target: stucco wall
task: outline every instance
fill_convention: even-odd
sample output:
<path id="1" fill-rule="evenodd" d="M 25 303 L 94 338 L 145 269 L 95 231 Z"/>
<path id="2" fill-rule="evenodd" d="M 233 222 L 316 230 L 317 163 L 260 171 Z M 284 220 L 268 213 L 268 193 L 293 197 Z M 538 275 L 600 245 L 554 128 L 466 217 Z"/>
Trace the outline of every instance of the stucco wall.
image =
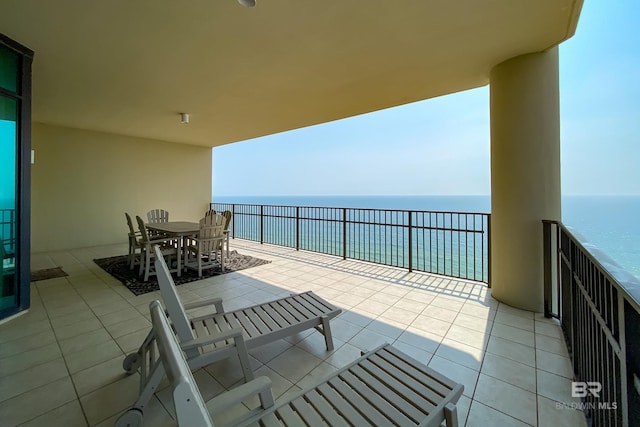
<path id="1" fill-rule="evenodd" d="M 48 251 L 116 243 L 127 241 L 127 229 L 124 212 L 129 212 L 134 220 L 137 214 L 146 220 L 146 212 L 154 207 L 169 210 L 171 220 L 197 220 L 202 217 L 211 198 L 211 148 L 74 129 L 34 123 L 32 127 L 32 144 L 35 151 L 35 162 L 32 166 L 32 183 L 31 252 Z"/>

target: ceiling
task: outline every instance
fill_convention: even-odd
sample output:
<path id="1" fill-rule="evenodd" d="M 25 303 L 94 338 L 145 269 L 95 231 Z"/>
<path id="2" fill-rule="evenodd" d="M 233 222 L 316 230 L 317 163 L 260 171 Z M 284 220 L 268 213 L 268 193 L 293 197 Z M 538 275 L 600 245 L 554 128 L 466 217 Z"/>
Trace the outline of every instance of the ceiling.
<path id="1" fill-rule="evenodd" d="M 33 74 L 33 120 L 49 124 L 207 146 L 215 146 L 330 121 L 486 85 L 492 66 L 515 56 L 547 49 L 574 35 L 583 0 L 366 0 L 259 0 L 256 8 L 241 7 L 236 0 L 121 0 L 97 1 L 75 0 L 0 0 L 0 32 L 35 51 Z M 191 113 L 190 125 L 180 124 L 180 112 Z"/>

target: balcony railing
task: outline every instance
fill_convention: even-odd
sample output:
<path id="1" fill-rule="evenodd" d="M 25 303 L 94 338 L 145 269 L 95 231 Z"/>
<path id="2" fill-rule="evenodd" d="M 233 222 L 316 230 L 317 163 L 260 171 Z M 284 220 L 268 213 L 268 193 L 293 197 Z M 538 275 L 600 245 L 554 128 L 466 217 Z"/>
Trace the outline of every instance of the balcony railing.
<path id="1" fill-rule="evenodd" d="M 10 254 L 15 253 L 16 245 L 16 220 L 15 216 L 16 214 L 15 209 L 0 209 L 0 244 L 4 244 L 4 252 Z"/>
<path id="2" fill-rule="evenodd" d="M 640 282 L 595 247 L 581 242 L 562 224 L 552 221 L 543 221 L 545 256 L 545 315 L 557 317 L 560 321 L 572 362 L 575 378 L 572 388 L 575 397 L 581 397 L 580 409 L 584 410 L 592 426 L 629 426 L 640 425 Z"/>
<path id="3" fill-rule="evenodd" d="M 460 278 L 478 281 L 490 284 L 490 215 L 485 213 L 474 213 L 348 208 L 211 203 L 211 208 L 219 211 L 230 210 L 233 214 L 230 228 L 232 237 L 338 256 L 344 259 L 352 259 Z"/>

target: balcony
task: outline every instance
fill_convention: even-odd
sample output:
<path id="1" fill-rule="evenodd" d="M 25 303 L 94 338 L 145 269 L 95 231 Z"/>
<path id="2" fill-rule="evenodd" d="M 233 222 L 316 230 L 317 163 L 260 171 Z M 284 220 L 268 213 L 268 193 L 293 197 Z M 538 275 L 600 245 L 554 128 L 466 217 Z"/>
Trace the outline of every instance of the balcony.
<path id="1" fill-rule="evenodd" d="M 223 297 L 227 308 L 240 307 L 273 299 L 291 292 L 312 290 L 345 310 L 334 322 L 335 351 L 327 353 L 320 334 L 309 332 L 259 348 L 251 353 L 255 373 L 272 378 L 275 398 L 286 396 L 316 382 L 358 356 L 360 352 L 387 341 L 465 386 L 459 405 L 461 425 L 474 426 L 499 425 L 586 426 L 584 414 L 570 406 L 580 400 L 571 397 L 572 368 L 558 323 L 541 315 L 515 309 L 492 299 L 486 284 L 325 255 L 235 239 L 231 245 L 240 252 L 273 261 L 266 265 L 178 286 L 185 302 L 215 296 Z M 156 293 L 135 296 L 91 260 L 126 253 L 123 244 L 34 254 L 32 269 L 62 266 L 70 276 L 32 283 L 32 306 L 28 313 L 0 327 L 0 418 L 5 426 L 23 425 L 72 426 L 112 426 L 120 413 L 137 399 L 138 375 L 126 376 L 120 365 L 125 354 L 138 348 L 149 329 L 148 303 L 160 296 Z M 194 374 L 206 400 L 242 382 L 240 369 L 231 362 L 219 362 Z M 167 389 L 159 391 L 145 414 L 146 426 L 174 426 L 171 397 Z"/>

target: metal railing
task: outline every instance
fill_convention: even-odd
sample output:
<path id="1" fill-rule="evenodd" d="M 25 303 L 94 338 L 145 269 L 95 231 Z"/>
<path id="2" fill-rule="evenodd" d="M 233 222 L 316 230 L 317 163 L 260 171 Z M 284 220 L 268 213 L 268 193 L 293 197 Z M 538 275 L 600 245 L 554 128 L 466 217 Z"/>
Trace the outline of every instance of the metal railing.
<path id="1" fill-rule="evenodd" d="M 0 209 L 0 244 L 3 244 L 5 253 L 11 254 L 15 254 L 16 248 L 16 213 L 15 209 Z"/>
<path id="2" fill-rule="evenodd" d="M 576 377 L 572 387 L 575 396 L 583 399 L 579 405 L 594 426 L 629 426 L 640 425 L 640 281 L 620 267 L 605 254 L 587 243 L 583 243 L 563 225 L 555 221 L 543 221 L 545 270 L 545 316 L 559 318 Z"/>
<path id="3" fill-rule="evenodd" d="M 211 208 L 220 211 L 229 210 L 233 213 L 230 228 L 232 237 L 304 250 L 392 266 L 478 281 L 490 284 L 490 215 L 485 213 L 474 213 L 323 207 L 260 205 L 221 203 L 211 203 Z"/>

